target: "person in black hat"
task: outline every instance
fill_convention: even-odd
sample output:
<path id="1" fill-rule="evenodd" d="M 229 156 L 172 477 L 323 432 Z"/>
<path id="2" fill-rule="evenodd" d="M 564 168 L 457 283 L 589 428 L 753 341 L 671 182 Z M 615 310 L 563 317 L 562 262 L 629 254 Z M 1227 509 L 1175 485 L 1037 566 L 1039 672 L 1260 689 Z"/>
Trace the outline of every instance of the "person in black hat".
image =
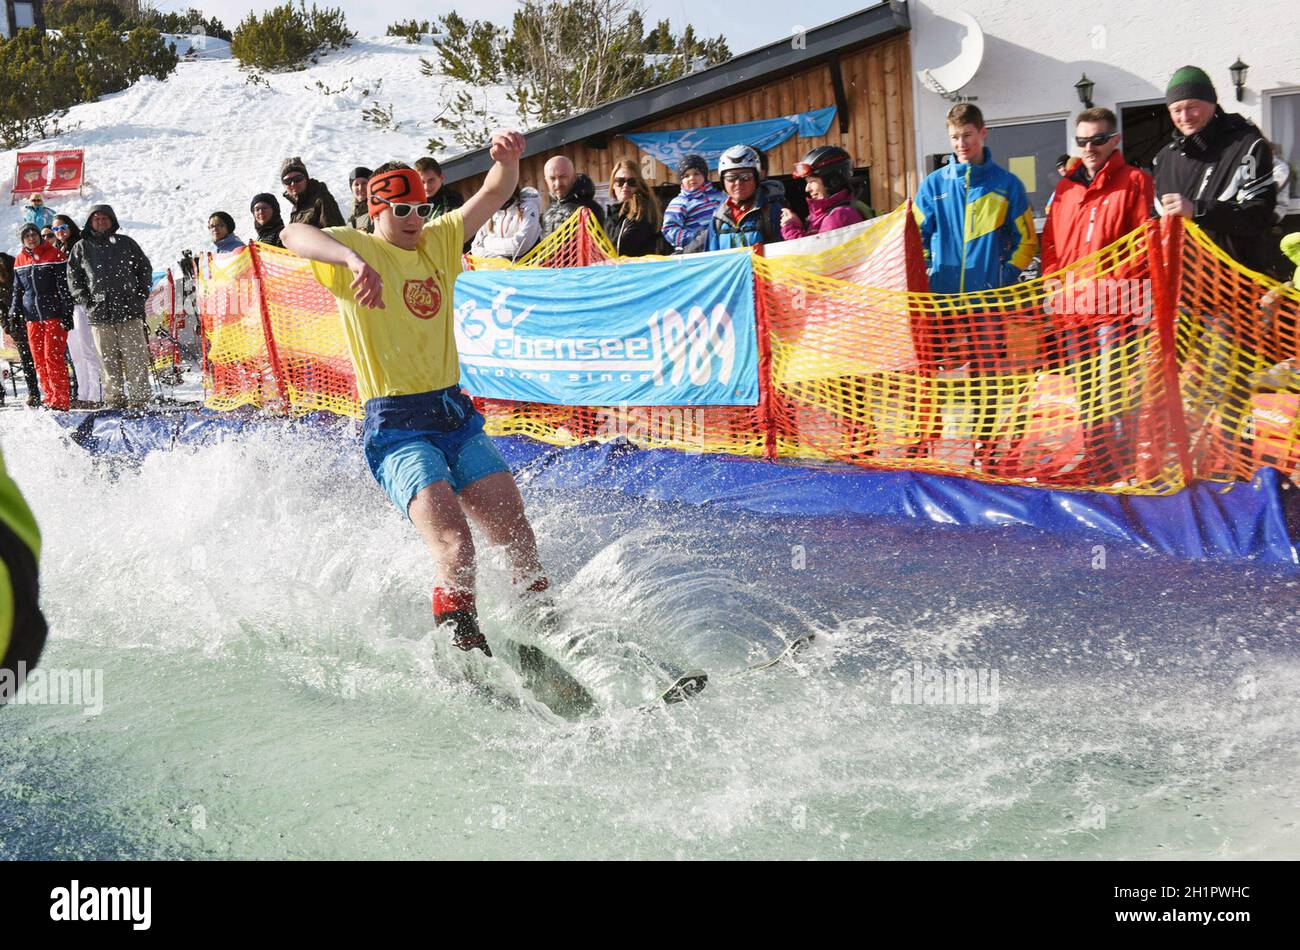
<path id="1" fill-rule="evenodd" d="M 293 209 L 290 216 L 290 223 L 304 223 L 320 228 L 342 226 L 346 223 L 337 203 L 324 183 L 309 176 L 301 157 L 292 157 L 283 162 L 280 177 L 285 189 L 284 196 Z"/>
<path id="2" fill-rule="evenodd" d="M 1156 212 L 1162 216 L 1178 215 L 1195 222 L 1223 251 L 1245 267 L 1262 272 L 1269 268 L 1272 256 L 1269 238 L 1277 197 L 1270 147 L 1258 129 L 1242 115 L 1225 113 L 1218 103 L 1216 91 L 1207 73 L 1195 66 L 1183 66 L 1174 73 L 1166 89 L 1166 101 L 1175 129 L 1170 143 L 1156 154 L 1153 171 Z M 1217 425 L 1222 439 L 1229 444 L 1241 442 L 1251 404 L 1250 364 L 1258 358 L 1263 326 L 1251 326 L 1250 318 L 1229 308 L 1194 308 L 1193 317 L 1207 329 L 1197 357 L 1204 378 L 1214 382 L 1184 400 L 1184 416 L 1192 433 Z"/>
<path id="3" fill-rule="evenodd" d="M 260 193 L 253 198 L 250 204 L 250 210 L 253 216 L 256 236 L 255 240 L 271 246 L 284 248 L 279 235 L 286 223 L 282 219 L 277 197 L 270 193 Z"/>
<path id="4" fill-rule="evenodd" d="M 1272 257 L 1269 235 L 1277 199 L 1277 187 L 1272 175 L 1272 153 L 1260 131 L 1244 116 L 1225 113 L 1218 103 L 1215 87 L 1207 74 L 1195 65 L 1177 69 L 1166 88 L 1166 101 L 1175 129 L 1171 142 L 1156 155 L 1154 162 L 1156 212 L 1162 216 L 1177 214 L 1194 221 L 1235 260 L 1256 271 L 1267 271 Z"/>
<path id="5" fill-rule="evenodd" d="M 348 225 L 354 229 L 372 233 L 374 229 L 367 210 L 367 186 L 372 173 L 368 167 L 358 166 L 353 169 L 349 177 L 349 183 L 354 200 L 351 213 L 348 218 Z"/>

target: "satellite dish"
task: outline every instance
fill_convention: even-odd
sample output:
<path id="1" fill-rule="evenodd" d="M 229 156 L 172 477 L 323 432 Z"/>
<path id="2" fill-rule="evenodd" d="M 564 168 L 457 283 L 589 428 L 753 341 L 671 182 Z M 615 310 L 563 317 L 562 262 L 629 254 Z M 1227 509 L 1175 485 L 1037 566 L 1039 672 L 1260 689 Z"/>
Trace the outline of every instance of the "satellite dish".
<path id="1" fill-rule="evenodd" d="M 918 70 L 917 75 L 923 85 L 950 101 L 965 101 L 971 98 L 960 96 L 959 91 L 973 79 L 981 65 L 984 53 L 984 33 L 975 18 L 965 11 L 956 11 L 952 19 L 936 18 L 930 27 L 921 33 L 926 39 L 918 45 L 918 61 L 933 63 Z"/>

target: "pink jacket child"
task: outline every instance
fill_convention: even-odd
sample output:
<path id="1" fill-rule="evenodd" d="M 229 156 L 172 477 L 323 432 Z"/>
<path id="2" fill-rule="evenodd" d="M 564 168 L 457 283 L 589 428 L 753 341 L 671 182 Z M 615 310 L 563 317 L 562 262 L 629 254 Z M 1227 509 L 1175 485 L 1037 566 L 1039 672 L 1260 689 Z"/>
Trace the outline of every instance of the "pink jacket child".
<path id="1" fill-rule="evenodd" d="M 852 197 L 848 189 L 843 189 L 823 199 L 808 198 L 809 215 L 806 225 L 795 215 L 780 227 L 783 239 L 790 240 L 830 231 L 864 221 L 865 217 L 854 205 Z"/>

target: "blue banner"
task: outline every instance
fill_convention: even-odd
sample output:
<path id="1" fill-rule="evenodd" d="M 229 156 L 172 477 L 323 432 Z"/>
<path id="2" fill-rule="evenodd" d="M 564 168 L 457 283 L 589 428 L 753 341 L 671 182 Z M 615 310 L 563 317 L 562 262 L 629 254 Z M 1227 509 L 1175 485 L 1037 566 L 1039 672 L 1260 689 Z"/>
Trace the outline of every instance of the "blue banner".
<path id="1" fill-rule="evenodd" d="M 745 144 L 767 151 L 797 134 L 801 137 L 821 137 L 827 134 L 836 113 L 836 106 L 829 106 L 818 110 L 765 120 L 702 128 L 656 132 L 623 133 L 626 138 L 670 168 L 674 168 L 679 160 L 689 154 L 701 154 L 712 169 L 716 170 L 719 157 L 726 149 L 738 144 Z"/>
<path id="2" fill-rule="evenodd" d="M 555 404 L 612 406 L 757 405 L 759 390 L 752 257 L 748 253 L 679 257 L 663 261 L 555 269 L 484 270 L 461 273 L 455 284 L 455 329 L 464 387 L 475 396 Z"/>

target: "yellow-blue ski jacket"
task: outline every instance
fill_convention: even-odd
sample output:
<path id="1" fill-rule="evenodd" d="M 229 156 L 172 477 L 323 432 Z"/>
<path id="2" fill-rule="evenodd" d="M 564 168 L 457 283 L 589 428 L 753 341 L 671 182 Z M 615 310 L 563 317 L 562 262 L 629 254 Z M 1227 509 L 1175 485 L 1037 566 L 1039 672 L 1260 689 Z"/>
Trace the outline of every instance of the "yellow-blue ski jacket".
<path id="1" fill-rule="evenodd" d="M 1019 178 L 992 161 L 990 149 L 984 148 L 982 164 L 951 163 L 927 176 L 921 185 L 914 203 L 914 213 L 921 232 L 931 293 L 954 293 L 986 290 L 1013 284 L 1038 252 L 1038 241 L 1025 187 Z"/>

